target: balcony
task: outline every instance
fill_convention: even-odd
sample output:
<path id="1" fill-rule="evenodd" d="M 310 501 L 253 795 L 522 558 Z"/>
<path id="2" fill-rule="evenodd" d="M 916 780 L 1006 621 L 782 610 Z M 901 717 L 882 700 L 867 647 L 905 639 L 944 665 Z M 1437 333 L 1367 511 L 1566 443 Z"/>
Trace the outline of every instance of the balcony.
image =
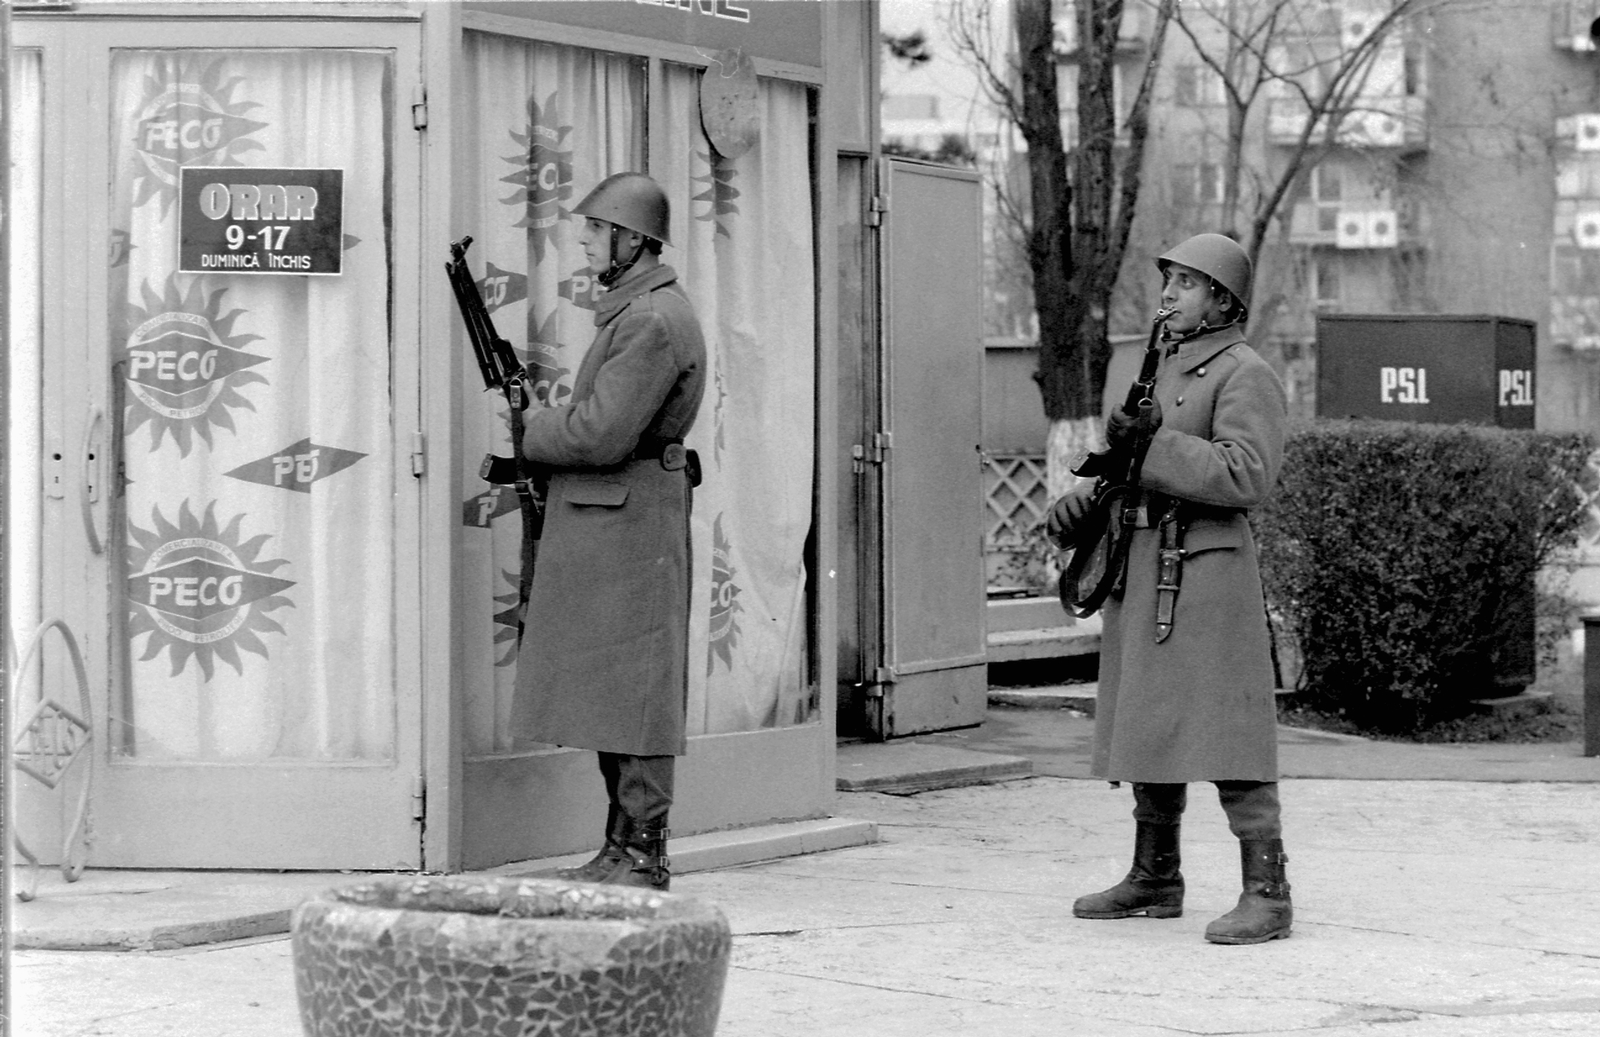
<path id="1" fill-rule="evenodd" d="M 1552 5 L 1552 43 L 1556 48 L 1578 52 L 1592 52 L 1596 50 L 1595 34 L 1600 17 L 1600 0 L 1556 0 Z"/>
<path id="2" fill-rule="evenodd" d="M 1295 204 L 1290 211 L 1289 241 L 1294 245 L 1334 247 L 1343 250 L 1391 250 L 1418 240 L 1419 208 L 1415 205 L 1402 209 L 1385 206 L 1380 198 L 1357 202 L 1335 203 L 1306 200 Z"/>
<path id="3" fill-rule="evenodd" d="M 1425 100 L 1420 95 L 1363 98 L 1340 121 L 1335 143 L 1342 147 L 1369 149 L 1389 148 L 1410 151 L 1425 147 L 1427 141 Z M 1298 143 L 1310 116 L 1304 102 L 1297 98 L 1275 98 L 1269 103 L 1267 137 L 1272 144 L 1291 146 Z M 1312 134 L 1313 141 L 1324 139 L 1327 133 L 1327 116 L 1318 120 Z"/>

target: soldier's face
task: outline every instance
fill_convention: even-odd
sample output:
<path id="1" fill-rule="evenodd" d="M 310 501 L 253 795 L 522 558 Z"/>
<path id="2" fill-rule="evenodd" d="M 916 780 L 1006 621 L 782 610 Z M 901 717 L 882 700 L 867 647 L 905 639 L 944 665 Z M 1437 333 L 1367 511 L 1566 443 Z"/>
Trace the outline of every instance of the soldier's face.
<path id="1" fill-rule="evenodd" d="M 1214 328 L 1228 322 L 1221 300 L 1226 295 L 1215 288 L 1210 277 L 1188 266 L 1174 263 L 1166 267 L 1161 297 L 1162 307 L 1173 311 L 1166 322 L 1167 330 L 1177 334 L 1185 334 L 1199 328 L 1202 322 Z"/>
<path id="2" fill-rule="evenodd" d="M 578 240 L 593 273 L 603 273 L 609 268 L 611 261 L 610 255 L 611 223 L 590 217 L 586 217 L 580 230 Z"/>

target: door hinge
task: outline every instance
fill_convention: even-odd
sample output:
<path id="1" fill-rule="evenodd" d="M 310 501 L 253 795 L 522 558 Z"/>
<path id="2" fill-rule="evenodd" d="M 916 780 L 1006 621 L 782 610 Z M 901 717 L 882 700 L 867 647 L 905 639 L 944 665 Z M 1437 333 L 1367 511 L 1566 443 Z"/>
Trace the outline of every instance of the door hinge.
<path id="1" fill-rule="evenodd" d="M 896 675 L 892 666 L 880 666 L 875 668 L 873 685 L 878 688 L 878 696 L 882 694 L 881 690 L 883 686 L 895 683 Z"/>
<path id="2" fill-rule="evenodd" d="M 866 226 L 873 227 L 879 227 L 882 223 L 883 214 L 888 211 L 888 204 L 882 195 L 873 195 L 869 201 L 869 210 L 866 216 Z"/>
<path id="3" fill-rule="evenodd" d="M 425 86 L 419 83 L 414 88 L 411 108 L 413 129 L 419 131 L 425 129 L 428 125 L 428 112 Z"/>
<path id="4" fill-rule="evenodd" d="M 882 464 L 885 460 L 887 453 L 893 448 L 893 439 L 892 432 L 875 432 L 873 439 L 873 454 L 872 459 L 874 463 Z"/>
<path id="5" fill-rule="evenodd" d="M 412 789 L 412 819 L 419 822 L 425 820 L 426 806 L 426 784 L 425 779 L 422 775 L 418 775 L 413 778 Z"/>
<path id="6" fill-rule="evenodd" d="M 425 435 L 420 431 L 415 431 L 412 437 L 411 464 L 413 475 L 420 478 L 426 470 Z"/>

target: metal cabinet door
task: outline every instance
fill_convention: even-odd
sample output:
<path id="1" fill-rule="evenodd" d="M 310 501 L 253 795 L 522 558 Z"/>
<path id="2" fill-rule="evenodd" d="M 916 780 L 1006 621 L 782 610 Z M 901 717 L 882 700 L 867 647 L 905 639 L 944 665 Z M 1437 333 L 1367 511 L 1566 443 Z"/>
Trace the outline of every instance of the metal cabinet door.
<path id="1" fill-rule="evenodd" d="M 882 242 L 883 326 L 883 546 L 884 654 L 881 732 L 883 738 L 981 723 L 986 707 L 986 625 L 983 556 L 983 502 L 980 455 L 982 383 L 982 313 L 981 180 L 975 171 L 886 158 L 881 180 L 886 206 Z"/>

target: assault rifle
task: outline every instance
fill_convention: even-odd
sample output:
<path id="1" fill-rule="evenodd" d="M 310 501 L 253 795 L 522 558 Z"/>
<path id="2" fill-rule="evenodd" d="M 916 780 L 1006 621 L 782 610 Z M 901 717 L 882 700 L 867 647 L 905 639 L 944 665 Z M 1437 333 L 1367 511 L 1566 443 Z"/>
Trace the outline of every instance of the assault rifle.
<path id="1" fill-rule="evenodd" d="M 1087 515 L 1072 533 L 1072 557 L 1062 572 L 1057 586 L 1063 606 L 1081 619 L 1096 612 L 1121 578 L 1128 544 L 1128 528 L 1122 520 L 1127 501 L 1137 487 L 1151 429 L 1116 447 L 1088 454 L 1072 471 L 1077 476 L 1096 479 Z M 1154 387 L 1161 354 L 1160 333 L 1171 311 L 1164 309 L 1157 311 L 1138 375 L 1120 407 L 1126 417 L 1139 417 L 1154 407 Z"/>
<path id="2" fill-rule="evenodd" d="M 445 266 L 487 390 L 500 390 L 508 405 L 513 457 L 484 456 L 478 475 L 490 483 L 515 485 L 521 509 L 523 534 L 519 587 L 518 636 L 520 641 L 543 519 L 545 495 L 531 463 L 522 458 L 521 447 L 525 424 L 523 413 L 531 397 L 528 374 L 517 357 L 511 344 L 497 333 L 479 289 L 468 268 L 466 253 L 473 239 L 468 236 L 450 244 L 451 259 Z"/>

